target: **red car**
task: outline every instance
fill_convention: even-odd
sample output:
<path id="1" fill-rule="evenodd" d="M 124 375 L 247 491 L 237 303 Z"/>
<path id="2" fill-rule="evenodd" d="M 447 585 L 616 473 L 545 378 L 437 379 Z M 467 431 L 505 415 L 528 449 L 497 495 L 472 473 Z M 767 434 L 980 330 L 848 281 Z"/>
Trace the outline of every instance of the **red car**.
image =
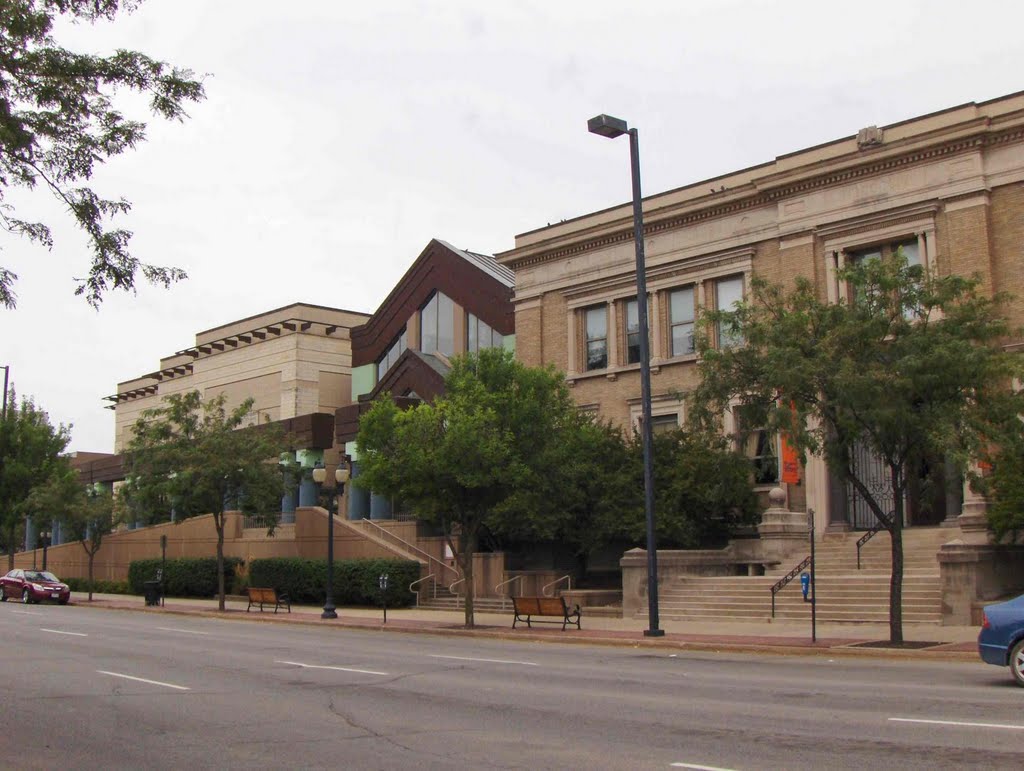
<path id="1" fill-rule="evenodd" d="M 60 582 L 58 578 L 50 572 L 21 569 L 14 569 L 0 579 L 0 601 L 6 601 L 10 598 L 20 599 L 22 603 L 28 604 L 34 602 L 55 601 L 62 605 L 68 604 L 70 596 L 70 590 L 67 584 Z"/>

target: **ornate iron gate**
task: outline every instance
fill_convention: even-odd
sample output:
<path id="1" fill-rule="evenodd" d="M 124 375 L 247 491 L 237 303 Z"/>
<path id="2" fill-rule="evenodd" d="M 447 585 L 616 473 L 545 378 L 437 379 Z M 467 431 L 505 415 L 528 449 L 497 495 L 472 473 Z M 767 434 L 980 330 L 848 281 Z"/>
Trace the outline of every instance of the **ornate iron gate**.
<path id="1" fill-rule="evenodd" d="M 882 460 L 863 444 L 858 444 L 854 450 L 852 460 L 854 473 L 864 484 L 883 511 L 893 512 L 895 508 L 891 482 L 891 473 Z M 852 484 L 847 483 L 847 521 L 853 530 L 869 530 L 880 524 L 864 498 Z M 908 510 L 905 504 L 904 511 Z"/>

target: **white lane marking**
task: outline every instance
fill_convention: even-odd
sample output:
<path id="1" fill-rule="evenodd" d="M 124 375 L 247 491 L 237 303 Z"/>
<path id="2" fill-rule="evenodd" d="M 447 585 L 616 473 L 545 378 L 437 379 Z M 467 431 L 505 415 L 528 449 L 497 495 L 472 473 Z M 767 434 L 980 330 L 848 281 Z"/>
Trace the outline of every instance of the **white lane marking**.
<path id="1" fill-rule="evenodd" d="M 12 610 L 11 613 L 25 615 L 31 615 L 36 616 L 43 615 L 42 613 L 29 611 L 16 610 Z"/>
<path id="2" fill-rule="evenodd" d="M 671 764 L 671 767 L 680 768 L 691 769 L 695 771 L 734 771 L 731 769 L 704 765 L 683 763 L 684 762 L 676 762 Z"/>
<path id="3" fill-rule="evenodd" d="M 522 661 L 481 658 L 466 657 L 445 655 L 436 655 L 432 654 L 428 657 L 443 659 L 491 663 L 507 664 L 529 666 L 540 666 L 537 663 Z"/>
<path id="4" fill-rule="evenodd" d="M 189 630 L 177 628 L 157 627 L 158 630 L 190 634 L 201 635 L 207 635 L 210 633 L 206 632 Z"/>
<path id="5" fill-rule="evenodd" d="M 921 724 L 944 725 L 964 727 L 987 728 L 1015 730 L 1024 730 L 1024 725 L 999 724 L 991 723 L 951 721 L 945 720 L 915 719 L 889 717 L 890 722 L 916 723 Z"/>
<path id="6" fill-rule="evenodd" d="M 97 673 L 144 683 L 151 684 L 178 690 L 187 691 L 191 689 L 188 687 L 152 680 L 131 676 L 126 674 L 100 670 L 97 670 Z"/>
<path id="7" fill-rule="evenodd" d="M 40 628 L 40 632 L 41 631 L 58 634 L 73 636 L 87 637 L 88 635 L 84 633 L 78 633 L 45 628 Z"/>
<path id="8" fill-rule="evenodd" d="M 289 661 L 275 660 L 275 663 L 297 666 L 301 668 L 318 669 L 330 670 L 366 674 L 384 676 L 388 676 L 390 673 L 362 669 L 322 665 L 315 665 L 298 662 Z"/>

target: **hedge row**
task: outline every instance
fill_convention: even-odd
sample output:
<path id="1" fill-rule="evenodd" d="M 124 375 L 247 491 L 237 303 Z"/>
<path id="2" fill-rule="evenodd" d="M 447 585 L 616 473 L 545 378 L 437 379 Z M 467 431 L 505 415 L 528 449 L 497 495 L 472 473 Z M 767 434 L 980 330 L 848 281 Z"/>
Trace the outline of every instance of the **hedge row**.
<path id="1" fill-rule="evenodd" d="M 144 582 L 155 580 L 158 570 L 162 568 L 165 591 L 168 596 L 209 598 L 217 595 L 218 587 L 216 558 L 177 558 L 164 561 L 158 558 L 138 560 L 130 562 L 128 581 L 133 594 L 144 594 Z M 234 583 L 236 570 L 244 563 L 238 557 L 225 557 L 225 587 L 228 592 Z"/>
<path id="2" fill-rule="evenodd" d="M 413 561 L 390 559 L 335 560 L 333 593 L 335 605 L 361 605 L 380 606 L 385 599 L 389 607 L 404 607 L 412 604 L 416 597 L 407 587 L 420 577 L 420 565 Z M 327 565 L 325 560 L 293 558 L 253 559 L 249 565 L 249 585 L 255 587 L 268 587 L 287 594 L 293 603 L 319 604 L 325 600 Z M 379 577 L 383 574 L 388 574 L 388 587 L 384 598 L 379 587 Z"/>

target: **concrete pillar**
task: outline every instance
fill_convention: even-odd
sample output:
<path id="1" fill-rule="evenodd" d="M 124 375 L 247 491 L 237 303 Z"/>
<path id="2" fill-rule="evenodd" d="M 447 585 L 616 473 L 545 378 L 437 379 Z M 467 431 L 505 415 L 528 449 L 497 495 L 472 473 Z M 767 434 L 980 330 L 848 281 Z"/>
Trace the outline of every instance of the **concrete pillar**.
<path id="1" fill-rule="evenodd" d="M 762 515 L 762 520 L 758 527 L 762 550 L 762 558 L 767 562 L 787 563 L 797 557 L 801 558 L 809 554 L 809 526 L 807 512 L 790 512 L 786 506 L 786 494 L 780 487 L 775 487 L 769 493 L 770 506 Z"/>
<path id="2" fill-rule="evenodd" d="M 972 490 L 968 479 L 965 478 L 963 486 L 963 503 L 961 513 L 957 520 L 961 530 L 963 543 L 971 545 L 981 545 L 989 543 L 989 537 L 987 511 L 988 505 L 984 496 Z"/>

